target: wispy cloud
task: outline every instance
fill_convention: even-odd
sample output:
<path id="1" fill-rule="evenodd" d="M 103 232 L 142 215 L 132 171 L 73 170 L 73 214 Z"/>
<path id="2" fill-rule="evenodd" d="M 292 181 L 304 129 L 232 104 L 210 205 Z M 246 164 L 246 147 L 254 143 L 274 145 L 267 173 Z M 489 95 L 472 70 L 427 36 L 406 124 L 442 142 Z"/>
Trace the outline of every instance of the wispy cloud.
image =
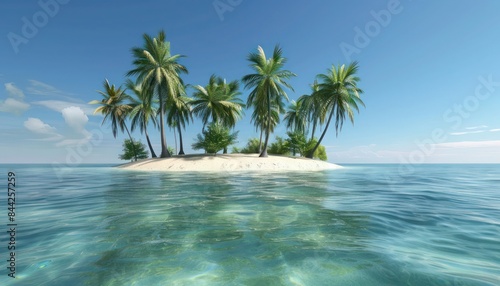
<path id="1" fill-rule="evenodd" d="M 94 107 L 93 109 L 91 105 L 83 103 L 77 103 L 68 101 L 52 100 L 46 100 L 42 101 L 38 101 L 32 102 L 32 104 L 37 105 L 43 106 L 50 109 L 58 112 L 62 112 L 65 108 L 76 107 L 80 108 L 86 115 L 93 115 Z"/>
<path id="2" fill-rule="evenodd" d="M 27 103 L 23 101 L 25 96 L 23 91 L 14 85 L 14 83 L 7 83 L 4 85 L 7 93 L 9 97 L 3 101 L 0 101 L 0 112 L 6 112 L 14 114 L 19 115 L 25 112 L 31 106 Z"/>
<path id="3" fill-rule="evenodd" d="M 485 129 L 489 127 L 485 125 L 479 125 L 481 126 L 466 127 L 464 128 L 467 130 L 472 130 L 481 129 Z"/>
<path id="4" fill-rule="evenodd" d="M 474 131 L 457 132 L 453 132 L 449 134 L 451 135 L 456 136 L 462 135 L 473 134 L 482 133 L 486 131 L 484 130 L 476 130 Z"/>
<path id="5" fill-rule="evenodd" d="M 10 82 L 12 83 L 7 83 L 4 85 L 7 92 L 9 96 L 14 97 L 20 98 L 24 98 L 25 96 L 23 91 L 14 85 L 14 83 Z"/>
<path id="6" fill-rule="evenodd" d="M 489 127 L 485 125 L 479 125 L 481 126 L 465 127 L 465 130 L 467 131 L 453 132 L 449 133 L 450 135 L 455 136 L 466 135 L 471 134 L 475 134 L 489 132 L 499 132 L 500 130 L 500 129 L 488 129 Z"/>
<path id="7" fill-rule="evenodd" d="M 470 141 L 452 142 L 435 144 L 433 145 L 439 148 L 492 148 L 492 147 L 496 148 L 500 148 L 500 140 L 494 140 L 490 141 Z"/>
<path id="8" fill-rule="evenodd" d="M 18 115 L 22 114 L 23 113 L 27 110 L 29 109 L 30 105 L 22 101 L 15 99 L 11 98 L 7 98 L 6 100 L 2 102 L 0 100 L 0 112 L 5 112 L 12 113 Z"/>
<path id="9" fill-rule="evenodd" d="M 27 92 L 31 94 L 37 95 L 54 96 L 59 96 L 61 95 L 66 96 L 66 94 L 58 89 L 48 84 L 35 80 L 29 80 L 29 84 L 30 84 L 26 89 Z"/>

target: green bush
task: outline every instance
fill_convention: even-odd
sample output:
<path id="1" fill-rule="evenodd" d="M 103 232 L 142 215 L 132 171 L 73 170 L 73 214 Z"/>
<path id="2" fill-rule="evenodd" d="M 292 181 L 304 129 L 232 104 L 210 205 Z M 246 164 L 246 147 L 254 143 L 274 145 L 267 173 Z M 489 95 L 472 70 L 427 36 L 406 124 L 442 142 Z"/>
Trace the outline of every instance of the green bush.
<path id="1" fill-rule="evenodd" d="M 268 154 L 277 155 L 290 155 L 290 149 L 286 140 L 285 140 L 281 137 L 277 136 L 276 139 L 276 141 L 271 144 L 270 145 L 268 149 Z"/>
<path id="2" fill-rule="evenodd" d="M 136 151 L 137 153 L 137 159 L 144 159 L 149 157 L 149 153 L 146 149 L 145 145 L 139 141 L 133 141 L 133 142 L 129 139 L 125 139 L 123 145 L 122 143 L 124 153 L 119 155 L 119 158 L 123 160 L 131 160 L 135 158 L 135 154 Z M 134 148 L 135 146 L 135 151 L 134 153 Z"/>
<path id="3" fill-rule="evenodd" d="M 208 153 L 216 154 L 217 152 L 226 148 L 230 145 L 236 143 L 238 131 L 231 134 L 229 128 L 217 123 L 212 123 L 201 133 L 203 134 L 198 134 L 195 143 L 192 144 L 192 149 L 197 150 L 204 149 Z"/>
<path id="4" fill-rule="evenodd" d="M 245 147 L 240 150 L 239 149 L 240 153 L 247 154 L 259 153 L 259 139 L 257 138 L 250 138 Z"/>
<path id="5" fill-rule="evenodd" d="M 294 156 L 298 153 L 302 156 L 306 155 L 305 151 L 307 148 L 308 144 L 307 140 L 305 136 L 302 132 L 287 132 L 288 138 L 287 140 L 286 138 L 287 145 Z"/>
<path id="6" fill-rule="evenodd" d="M 316 158 L 326 162 L 327 159 L 326 148 L 322 145 L 320 145 L 316 150 L 313 155 L 313 158 Z M 303 156 L 306 156 L 314 147 L 317 143 L 318 142 L 315 138 L 313 139 L 308 141 L 306 147 L 304 151 Z"/>

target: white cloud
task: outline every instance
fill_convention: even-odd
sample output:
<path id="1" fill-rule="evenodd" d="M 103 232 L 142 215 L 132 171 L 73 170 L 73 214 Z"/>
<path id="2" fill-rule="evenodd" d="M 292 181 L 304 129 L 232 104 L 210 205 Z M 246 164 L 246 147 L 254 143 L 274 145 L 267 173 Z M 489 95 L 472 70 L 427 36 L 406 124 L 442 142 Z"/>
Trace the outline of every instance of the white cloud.
<path id="1" fill-rule="evenodd" d="M 57 96 L 61 96 L 59 95 L 65 96 L 65 93 L 52 86 L 39 81 L 33 80 L 29 80 L 30 85 L 27 87 L 26 91 L 31 94 L 38 95 Z"/>
<path id="2" fill-rule="evenodd" d="M 486 131 L 483 130 L 475 130 L 477 131 L 472 131 L 458 132 L 454 132 L 450 133 L 450 135 L 455 136 L 463 135 L 472 134 L 482 133 Z"/>
<path id="3" fill-rule="evenodd" d="M 433 145 L 439 148 L 487 148 L 496 147 L 494 148 L 500 147 L 500 140 L 495 140 L 491 141 L 470 141 L 452 142 L 436 144 Z"/>
<path id="4" fill-rule="evenodd" d="M 7 83 L 5 84 L 5 88 L 9 96 L 13 97 L 24 98 L 25 96 L 22 90 L 18 88 L 11 82 L 12 83 Z"/>
<path id="5" fill-rule="evenodd" d="M 7 98 L 4 102 L 0 102 L 0 111 L 3 112 L 7 112 L 19 115 L 26 111 L 30 106 L 30 105 L 21 101 L 11 98 Z"/>
<path id="6" fill-rule="evenodd" d="M 25 96 L 22 90 L 18 88 L 11 82 L 4 85 L 7 93 L 9 97 L 4 102 L 0 101 L 0 112 L 7 112 L 19 115 L 26 111 L 30 106 L 30 105 L 23 100 Z"/>
<path id="7" fill-rule="evenodd" d="M 86 115 L 92 115 L 94 110 L 95 109 L 90 106 L 92 105 L 81 103 L 77 103 L 65 101 L 55 100 L 47 100 L 43 101 L 36 101 L 31 103 L 33 104 L 43 106 L 50 109 L 58 112 L 62 112 L 63 109 L 71 107 L 77 107 L 81 109 Z"/>
<path id="8" fill-rule="evenodd" d="M 50 125 L 45 123 L 41 120 L 37 118 L 27 118 L 29 119 L 24 122 L 24 127 L 28 129 L 30 131 L 38 134 L 47 135 L 58 135 L 57 132 L 56 128 L 51 126 Z"/>
<path id="9" fill-rule="evenodd" d="M 64 108 L 61 112 L 64 119 L 67 125 L 73 129 L 75 131 L 79 133 L 83 132 L 86 125 L 89 119 L 88 118 L 80 107 L 73 106 L 69 106 L 71 107 Z"/>
<path id="10" fill-rule="evenodd" d="M 467 130 L 472 130 L 481 129 L 485 129 L 489 127 L 485 125 L 479 125 L 481 126 L 466 127 L 464 128 Z"/>
<path id="11" fill-rule="evenodd" d="M 500 132 L 500 129 L 491 129 L 488 131 L 493 132 Z"/>

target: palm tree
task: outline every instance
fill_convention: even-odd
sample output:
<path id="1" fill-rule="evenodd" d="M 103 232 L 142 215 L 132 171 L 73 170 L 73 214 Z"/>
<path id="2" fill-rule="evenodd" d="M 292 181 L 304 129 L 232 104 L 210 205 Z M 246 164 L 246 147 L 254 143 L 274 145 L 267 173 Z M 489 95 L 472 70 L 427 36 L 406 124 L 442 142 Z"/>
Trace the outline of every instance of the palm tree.
<path id="1" fill-rule="evenodd" d="M 258 45 L 258 53 L 249 53 L 248 60 L 255 73 L 244 76 L 242 80 L 245 84 L 245 88 L 253 88 L 249 95 L 247 102 L 247 106 L 252 106 L 259 109 L 264 107 L 268 110 L 264 113 L 267 117 L 267 123 L 265 127 L 266 133 L 265 142 L 260 157 L 267 157 L 267 147 L 271 130 L 272 111 L 273 105 L 278 105 L 283 96 L 288 101 L 288 97 L 283 87 L 293 90 L 291 86 L 286 80 L 297 75 L 287 70 L 282 70 L 287 58 L 283 58 L 281 48 L 277 45 L 274 49 L 272 57 L 267 60 L 263 48 Z"/>
<path id="2" fill-rule="evenodd" d="M 268 119 L 267 114 L 266 115 L 267 110 L 264 106 L 258 107 L 260 106 L 254 106 L 254 110 L 252 114 L 251 123 L 253 122 L 256 128 L 256 132 L 260 130 L 259 143 L 259 153 L 263 152 L 262 151 L 262 140 L 263 132 L 267 129 Z M 278 106 L 273 106 L 271 112 L 270 133 L 274 132 L 275 127 L 280 123 L 280 118 L 279 116 L 283 109 Z"/>
<path id="3" fill-rule="evenodd" d="M 316 79 L 311 86 L 311 94 L 307 94 L 303 95 L 298 99 L 297 103 L 301 105 L 301 108 L 306 117 L 306 120 L 308 125 L 307 129 L 309 129 L 312 122 L 312 130 L 311 134 L 310 141 L 313 140 L 318 122 L 321 126 L 324 122 L 326 117 L 326 109 L 322 107 L 321 101 L 317 95 L 318 87 L 318 83 Z"/>
<path id="4" fill-rule="evenodd" d="M 167 101 L 167 106 L 166 110 L 168 111 L 167 116 L 167 124 L 172 127 L 177 129 L 179 133 L 179 141 L 180 149 L 178 155 L 184 155 L 182 136 L 181 128 L 185 128 L 186 122 L 192 121 L 192 113 L 190 108 L 189 103 L 191 99 L 185 96 L 185 86 L 180 88 L 181 94 L 175 101 L 171 100 Z"/>
<path id="5" fill-rule="evenodd" d="M 213 123 L 219 123 L 229 128 L 234 127 L 237 121 L 241 118 L 244 105 L 240 98 L 237 97 L 241 94 L 239 91 L 239 85 L 237 81 L 233 81 L 229 83 L 213 74 L 209 80 L 208 85 L 204 87 L 199 85 L 194 86 L 195 92 L 193 95 L 193 99 L 190 103 L 193 113 L 202 119 L 203 125 L 202 132 L 204 129 L 210 119 Z"/>
<path id="6" fill-rule="evenodd" d="M 297 101 L 292 100 L 290 105 L 285 115 L 284 120 L 286 123 L 287 128 L 293 130 L 294 132 L 298 132 L 302 134 L 305 134 L 306 129 L 307 121 L 306 115 L 303 108 L 302 109 L 302 104 L 300 101 L 296 102 Z"/>
<path id="7" fill-rule="evenodd" d="M 176 101 L 179 93 L 179 88 L 182 84 L 179 73 L 187 73 L 187 69 L 177 61 L 183 56 L 170 54 L 170 43 L 165 41 L 165 31 L 160 31 L 157 37 L 153 38 L 146 34 L 143 35 L 144 41 L 144 47 L 141 48 L 137 47 L 132 49 L 134 60 L 135 69 L 130 70 L 127 74 L 128 76 L 137 75 L 137 81 L 143 83 L 143 88 L 148 89 L 148 94 L 158 97 L 160 109 L 160 126 L 162 151 L 160 157 L 162 158 L 171 156 L 168 151 L 165 136 L 164 124 L 165 102 L 168 100 Z"/>
<path id="8" fill-rule="evenodd" d="M 148 90 L 144 88 L 140 85 L 136 85 L 132 80 L 128 79 L 125 84 L 128 90 L 131 90 L 134 96 L 130 96 L 132 110 L 130 112 L 130 116 L 132 120 L 131 125 L 131 131 L 133 132 L 136 127 L 139 126 L 141 133 L 145 133 L 146 139 L 153 159 L 157 157 L 152 146 L 147 130 L 147 126 L 150 120 L 156 128 L 157 124 L 157 117 L 158 108 L 153 105 L 154 102 L 149 100 L 153 97 L 148 94 Z"/>
<path id="9" fill-rule="evenodd" d="M 318 90 L 316 96 L 318 96 L 322 103 L 322 105 L 329 113 L 328 120 L 324 130 L 316 145 L 309 153 L 307 157 L 312 158 L 314 153 L 319 146 L 327 131 L 332 118 L 335 114 L 335 121 L 336 137 L 342 129 L 346 114 L 352 123 L 354 123 L 354 114 L 353 110 L 359 111 L 358 104 L 364 105 L 364 104 L 360 97 L 363 92 L 357 85 L 360 80 L 356 74 L 358 70 L 358 62 L 354 62 L 346 67 L 345 65 L 337 66 L 333 65 L 331 69 L 329 69 L 327 74 L 319 74 L 318 77 L 321 81 L 318 86 Z"/>
<path id="10" fill-rule="evenodd" d="M 111 123 L 113 135 L 116 139 L 118 127 L 123 132 L 125 129 L 132 143 L 133 141 L 131 135 L 125 121 L 132 109 L 130 105 L 125 102 L 131 99 L 121 87 L 116 88 L 114 85 L 110 85 L 109 81 L 106 79 L 103 84 L 104 88 L 104 91 L 98 91 L 103 97 L 102 101 L 94 100 L 88 103 L 91 104 L 102 104 L 94 110 L 94 114 L 100 113 L 104 115 L 101 125 L 108 119 Z M 134 146 L 134 153 L 135 161 L 137 161 L 137 153 Z"/>

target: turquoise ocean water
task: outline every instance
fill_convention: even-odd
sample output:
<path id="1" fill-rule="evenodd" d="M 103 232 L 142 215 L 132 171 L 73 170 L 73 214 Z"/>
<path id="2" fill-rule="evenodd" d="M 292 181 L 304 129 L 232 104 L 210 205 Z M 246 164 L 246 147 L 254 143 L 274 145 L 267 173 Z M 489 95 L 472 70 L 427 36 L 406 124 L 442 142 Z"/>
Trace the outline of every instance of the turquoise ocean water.
<path id="1" fill-rule="evenodd" d="M 500 285 L 500 165 L 350 165 L 340 170 L 306 173 L 151 173 L 127 171 L 104 166 L 85 166 L 63 169 L 54 168 L 50 165 L 0 165 L 4 189 L 0 193 L 0 285 L 314 285 Z M 7 276 L 8 243 L 7 222 L 7 171 L 16 173 L 16 280 Z"/>

